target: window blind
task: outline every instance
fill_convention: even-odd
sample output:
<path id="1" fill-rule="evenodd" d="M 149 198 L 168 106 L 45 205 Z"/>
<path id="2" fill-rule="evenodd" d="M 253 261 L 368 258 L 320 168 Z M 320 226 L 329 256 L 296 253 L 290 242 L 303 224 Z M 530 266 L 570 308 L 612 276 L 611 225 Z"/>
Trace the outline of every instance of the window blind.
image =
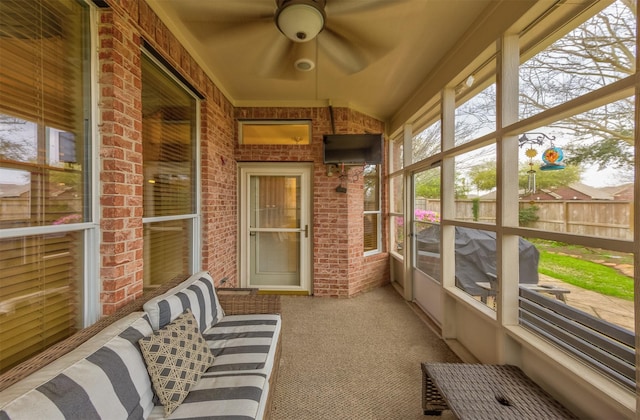
<path id="1" fill-rule="evenodd" d="M 378 239 L 380 218 L 379 220 L 380 210 L 380 178 L 378 172 L 379 165 L 367 165 L 364 169 L 363 177 L 364 185 L 364 248 L 364 252 L 377 250 L 379 246 L 379 241 Z"/>
<path id="2" fill-rule="evenodd" d="M 195 158 L 196 100 L 183 88 L 149 58 L 143 55 L 142 65 L 143 123 L 143 162 L 145 178 L 144 201 L 144 217 L 156 217 L 195 213 Z"/>
<path id="3" fill-rule="evenodd" d="M 191 224 L 189 219 L 151 223 L 145 223 L 143 228 L 144 232 L 144 245 L 145 287 L 154 287 L 164 283 L 180 275 L 189 274 L 190 252 Z"/>
<path id="4" fill-rule="evenodd" d="M 178 275 L 190 274 L 193 256 L 193 216 L 196 212 L 196 172 L 197 167 L 196 144 L 196 113 L 197 100 L 162 67 L 144 53 L 142 59 L 143 164 L 144 178 L 143 201 L 144 229 L 144 287 L 154 287 L 170 280 Z M 184 216 L 177 220 L 153 220 L 168 216 Z"/>
<path id="5" fill-rule="evenodd" d="M 81 29 L 83 8 L 71 0 L 1 0 L 0 5 L 0 96 L 0 112 L 29 121 L 37 122 L 63 130 L 72 131 L 82 119 L 82 112 L 76 107 L 82 103 L 78 98 L 82 98 L 82 66 L 78 65 L 82 45 L 82 33 Z"/>
<path id="6" fill-rule="evenodd" d="M 61 225 L 82 222 L 87 211 L 85 145 L 88 140 L 85 130 L 84 68 L 87 61 L 83 45 L 88 29 L 88 6 L 74 0 L 0 0 L 0 193 L 0 229 L 50 225 Z M 84 248 L 83 231 L 23 236 L 0 240 L 0 371 L 6 370 L 75 332 L 82 324 L 82 283 Z"/>
<path id="7" fill-rule="evenodd" d="M 72 334 L 78 328 L 80 289 L 82 271 L 82 240 L 79 232 L 51 235 L 42 235 L 0 240 L 0 371 L 4 371 L 49 346 Z"/>

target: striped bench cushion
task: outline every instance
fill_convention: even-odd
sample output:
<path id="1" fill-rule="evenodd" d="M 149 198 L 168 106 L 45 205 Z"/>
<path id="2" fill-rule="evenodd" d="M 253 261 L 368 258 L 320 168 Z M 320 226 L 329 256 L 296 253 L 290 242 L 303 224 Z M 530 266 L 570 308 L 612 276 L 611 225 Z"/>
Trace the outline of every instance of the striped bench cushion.
<path id="1" fill-rule="evenodd" d="M 213 279 L 208 272 L 201 272 L 193 275 L 183 282 L 161 295 L 146 302 L 143 306 L 144 311 L 148 314 L 153 329 L 158 330 L 173 321 L 187 309 L 191 310 L 198 323 L 199 330 L 204 331 L 216 324 L 224 315 L 215 291 Z"/>
<path id="2" fill-rule="evenodd" d="M 206 372 L 215 373 L 229 372 L 256 373 L 264 374 L 268 380 L 274 367 L 276 347 L 281 332 L 281 317 L 277 314 L 252 314 L 248 315 L 228 315 L 213 327 L 207 330 L 203 334 L 215 357 L 213 366 Z"/>
<path id="3" fill-rule="evenodd" d="M 137 342 L 142 337 L 151 334 L 152 330 L 148 320 L 144 313 L 138 312 L 129 315 L 111 325 L 73 351 L 0 393 L 0 419 L 52 419 L 145 418 L 153 411 L 153 393 L 148 373 Z"/>
<path id="4" fill-rule="evenodd" d="M 248 419 L 263 419 L 268 391 L 268 382 L 263 374 L 229 374 L 205 373 L 178 408 L 167 418 L 172 419 Z M 161 406 L 156 406 L 148 420 L 162 419 L 164 413 Z"/>

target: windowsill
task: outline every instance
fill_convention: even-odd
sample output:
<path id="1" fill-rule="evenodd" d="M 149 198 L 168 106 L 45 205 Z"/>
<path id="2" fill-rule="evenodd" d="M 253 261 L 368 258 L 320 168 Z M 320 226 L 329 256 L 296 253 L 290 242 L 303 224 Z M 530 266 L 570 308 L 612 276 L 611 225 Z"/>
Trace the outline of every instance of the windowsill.
<path id="1" fill-rule="evenodd" d="M 447 293 L 455 298 L 459 302 L 463 304 L 473 310 L 478 311 L 493 321 L 497 321 L 497 312 L 485 305 L 484 303 L 480 302 L 457 287 L 453 286 L 449 287 L 444 287 L 444 289 Z"/>
<path id="2" fill-rule="evenodd" d="M 383 252 L 379 250 L 370 250 L 372 251 L 368 251 L 364 252 L 363 256 L 366 258 L 369 257 L 377 256 L 378 255 L 383 254 Z"/>
<path id="3" fill-rule="evenodd" d="M 636 400 L 635 394 L 631 390 L 616 382 L 607 378 L 590 367 L 586 364 L 579 361 L 562 350 L 557 348 L 540 337 L 528 331 L 524 327 L 517 326 L 505 326 L 506 333 L 523 346 L 547 356 L 551 363 L 556 363 L 555 367 L 558 371 L 565 370 L 579 380 L 584 388 L 591 388 L 596 393 L 603 394 L 622 409 L 628 411 L 631 416 L 635 415 Z"/>

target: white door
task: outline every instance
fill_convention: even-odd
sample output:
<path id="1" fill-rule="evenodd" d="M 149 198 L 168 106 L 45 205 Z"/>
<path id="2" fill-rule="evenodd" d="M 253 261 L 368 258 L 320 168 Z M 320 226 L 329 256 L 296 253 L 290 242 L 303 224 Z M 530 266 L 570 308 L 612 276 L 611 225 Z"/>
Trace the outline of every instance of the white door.
<path id="1" fill-rule="evenodd" d="M 312 166 L 304 164 L 283 164 L 246 163 L 239 165 L 241 182 L 240 207 L 240 249 L 241 261 L 240 278 L 243 287 L 254 287 L 262 290 L 310 292 L 310 246 L 311 242 L 310 209 L 310 198 Z"/>

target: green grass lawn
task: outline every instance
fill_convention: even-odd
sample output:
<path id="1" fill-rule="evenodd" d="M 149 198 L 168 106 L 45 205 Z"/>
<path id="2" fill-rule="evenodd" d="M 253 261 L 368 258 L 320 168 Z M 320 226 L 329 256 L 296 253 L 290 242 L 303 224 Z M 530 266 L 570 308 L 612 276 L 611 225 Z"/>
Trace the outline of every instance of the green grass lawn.
<path id="1" fill-rule="evenodd" d="M 539 272 L 541 273 L 579 287 L 606 295 L 620 298 L 628 300 L 633 300 L 633 279 L 620 273 L 613 268 L 590 261 L 577 258 L 567 255 L 563 255 L 547 251 L 539 248 L 540 253 Z"/>

